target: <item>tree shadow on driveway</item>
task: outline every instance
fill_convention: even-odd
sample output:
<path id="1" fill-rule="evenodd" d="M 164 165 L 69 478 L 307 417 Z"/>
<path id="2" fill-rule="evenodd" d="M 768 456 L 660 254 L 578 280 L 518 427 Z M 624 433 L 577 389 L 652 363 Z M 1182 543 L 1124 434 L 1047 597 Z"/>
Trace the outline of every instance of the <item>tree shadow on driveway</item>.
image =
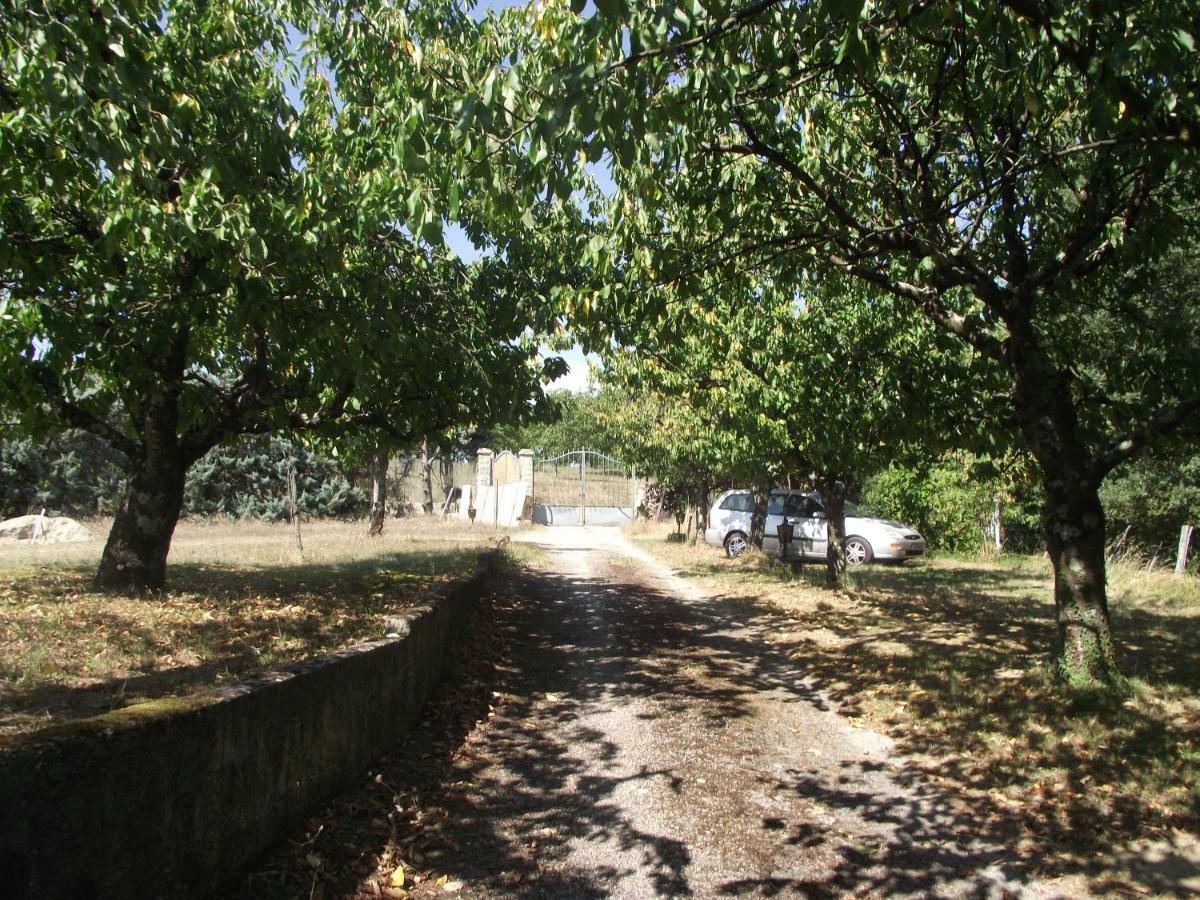
<path id="1" fill-rule="evenodd" d="M 773 638 L 796 624 L 781 612 L 733 598 L 685 601 L 647 585 L 540 572 L 516 578 L 475 626 L 460 665 L 460 678 L 441 693 L 417 730 L 363 785 L 308 822 L 308 829 L 246 880 L 244 896 L 294 896 L 299 885 L 324 884 L 325 896 L 378 896 L 397 865 L 405 865 L 407 886 L 417 897 L 442 876 L 465 883 L 467 896 L 576 897 L 630 896 L 629 884 L 647 884 L 657 896 L 888 894 L 994 896 L 1028 882 L 991 827 L 981 831 L 972 816 L 914 773 L 875 761 L 851 760 L 738 775 L 739 748 L 721 749 L 733 735 L 775 735 L 761 718 L 764 700 L 811 716 L 829 712 L 810 672 Z M 668 799 L 688 820 L 679 831 L 702 832 L 719 798 L 717 830 L 728 827 L 729 866 L 699 858 L 692 839 L 667 827 L 647 827 L 637 808 L 639 793 Z M 639 728 L 682 750 L 658 766 L 631 766 L 621 744 L 637 741 Z M 596 726 L 609 715 L 628 731 L 618 733 Z M 836 757 L 838 734 L 825 737 L 827 756 Z M 791 746 L 753 749 L 788 756 Z M 817 739 L 799 734 L 797 745 Z"/>

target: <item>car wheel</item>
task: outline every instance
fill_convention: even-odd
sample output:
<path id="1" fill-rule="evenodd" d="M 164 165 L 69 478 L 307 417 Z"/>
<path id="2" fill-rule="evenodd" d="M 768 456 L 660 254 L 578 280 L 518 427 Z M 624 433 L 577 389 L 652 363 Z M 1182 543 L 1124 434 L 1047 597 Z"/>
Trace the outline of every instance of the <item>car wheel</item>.
<path id="1" fill-rule="evenodd" d="M 749 542 L 747 536 L 738 530 L 729 534 L 726 538 L 724 544 L 726 554 L 728 558 L 734 559 L 742 555 L 749 546 Z"/>
<path id="2" fill-rule="evenodd" d="M 856 566 L 868 563 L 873 559 L 873 551 L 869 543 L 863 538 L 854 535 L 845 541 L 845 554 L 847 565 Z"/>

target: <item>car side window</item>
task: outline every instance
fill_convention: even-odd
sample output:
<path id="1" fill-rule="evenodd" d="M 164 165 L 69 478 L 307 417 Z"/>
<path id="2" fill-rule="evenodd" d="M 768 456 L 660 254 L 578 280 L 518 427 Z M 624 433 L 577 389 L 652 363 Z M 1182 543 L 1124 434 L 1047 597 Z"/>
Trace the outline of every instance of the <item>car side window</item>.
<path id="1" fill-rule="evenodd" d="M 785 496 L 781 494 L 771 494 L 768 500 L 767 511 L 767 515 L 779 515 L 783 514 Z"/>
<path id="2" fill-rule="evenodd" d="M 819 501 L 811 497 L 805 497 L 805 508 L 803 514 L 808 517 L 812 517 L 816 513 L 824 513 L 824 508 Z"/>
<path id="3" fill-rule="evenodd" d="M 743 512 L 753 512 L 753 499 L 751 495 L 743 493 L 736 493 L 728 496 L 721 502 L 720 507 L 723 510 Z"/>
<path id="4" fill-rule="evenodd" d="M 786 497 L 783 508 L 784 514 L 790 516 L 801 516 L 806 515 L 806 503 L 807 499 L 804 495 L 794 494 Z"/>

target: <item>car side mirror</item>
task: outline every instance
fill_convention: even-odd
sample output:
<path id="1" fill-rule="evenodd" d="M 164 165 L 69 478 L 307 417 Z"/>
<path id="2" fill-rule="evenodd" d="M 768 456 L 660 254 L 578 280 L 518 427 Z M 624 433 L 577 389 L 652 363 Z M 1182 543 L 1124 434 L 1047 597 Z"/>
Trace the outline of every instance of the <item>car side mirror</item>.
<path id="1" fill-rule="evenodd" d="M 826 513 L 821 510 L 816 510 L 811 513 L 811 517 L 815 519 L 826 519 Z"/>

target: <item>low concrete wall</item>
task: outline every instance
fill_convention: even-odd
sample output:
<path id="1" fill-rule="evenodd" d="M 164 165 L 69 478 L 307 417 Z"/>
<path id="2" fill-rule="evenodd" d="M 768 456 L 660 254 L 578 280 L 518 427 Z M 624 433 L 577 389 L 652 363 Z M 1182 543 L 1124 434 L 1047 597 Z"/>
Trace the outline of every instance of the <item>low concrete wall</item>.
<path id="1" fill-rule="evenodd" d="M 532 521 L 536 524 L 547 525 L 584 525 L 584 514 L 579 506 L 555 506 L 533 503 Z M 605 507 L 589 506 L 586 511 L 586 525 L 628 525 L 634 523 L 636 509 L 630 506 L 609 506 Z"/>
<path id="2" fill-rule="evenodd" d="M 285 835 L 307 812 L 366 774 L 369 764 L 409 730 L 443 675 L 453 642 L 460 637 L 497 569 L 498 554 L 488 553 L 474 576 L 404 614 L 401 636 L 364 644 L 246 683 L 193 698 L 145 703 L 88 720 L 39 731 L 0 749 L 0 895 L 10 898 L 119 898 L 205 896 Z"/>

